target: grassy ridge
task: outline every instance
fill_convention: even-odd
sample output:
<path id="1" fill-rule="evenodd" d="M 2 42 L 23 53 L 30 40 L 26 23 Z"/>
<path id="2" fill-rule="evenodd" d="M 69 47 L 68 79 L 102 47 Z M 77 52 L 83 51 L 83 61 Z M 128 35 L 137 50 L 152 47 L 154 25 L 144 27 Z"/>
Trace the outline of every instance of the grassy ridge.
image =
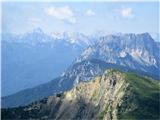
<path id="1" fill-rule="evenodd" d="M 119 119 L 146 119 L 155 120 L 160 119 L 160 82 L 152 79 L 151 78 L 147 78 L 141 77 L 131 73 L 125 73 L 126 82 L 130 83 L 128 84 L 130 85 L 128 90 L 123 99 L 124 101 L 121 107 L 119 108 L 118 109 L 120 113 L 119 115 Z M 127 107 L 127 111 L 122 110 L 126 107 Z"/>

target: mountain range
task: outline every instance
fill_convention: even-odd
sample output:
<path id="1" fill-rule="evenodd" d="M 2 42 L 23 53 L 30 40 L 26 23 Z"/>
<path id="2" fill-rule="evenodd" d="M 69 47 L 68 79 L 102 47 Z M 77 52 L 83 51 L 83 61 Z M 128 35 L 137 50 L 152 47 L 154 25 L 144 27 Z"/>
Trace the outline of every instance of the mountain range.
<path id="1" fill-rule="evenodd" d="M 6 96 L 17 92 L 24 89 L 33 87 L 47 82 L 59 76 L 72 62 L 78 56 L 79 56 L 82 51 L 90 44 L 92 44 L 88 42 L 91 41 L 89 37 L 84 35 L 80 33 L 75 33 L 71 34 L 66 32 L 60 35 L 55 33 L 49 34 L 48 34 L 44 32 L 39 28 L 38 28 L 26 33 L 22 34 L 18 34 L 18 35 L 6 33 L 7 34 L 2 34 L 2 85 L 3 83 L 2 90 L 2 96 Z"/>
<path id="2" fill-rule="evenodd" d="M 145 33 L 141 34 L 136 34 L 138 35 L 133 34 L 115 35 L 110 35 L 102 37 L 100 39 L 97 43 L 93 45 L 88 47 L 81 55 L 76 61 L 76 62 L 80 62 L 87 59 L 98 59 L 103 61 L 107 63 L 110 63 L 125 67 L 127 69 L 129 69 L 143 73 L 142 72 L 146 73 L 146 75 L 151 76 L 155 78 L 159 78 L 160 58 L 159 53 L 160 51 L 159 46 L 152 38 L 148 33 Z"/>
<path id="3" fill-rule="evenodd" d="M 30 103 L 48 96 L 55 95 L 71 89 L 78 84 L 82 82 L 86 82 L 91 80 L 97 76 L 102 75 L 106 69 L 112 68 L 117 69 L 128 72 L 133 72 L 139 75 L 144 77 L 144 79 L 149 79 L 153 78 L 158 80 L 160 79 L 159 75 L 160 61 L 159 51 L 160 51 L 159 43 L 155 42 L 152 38 L 147 32 L 142 34 L 121 34 L 109 35 L 101 37 L 94 42 L 94 44 L 90 44 L 81 54 L 80 56 L 75 59 L 69 67 L 65 70 L 63 74 L 53 80 L 35 87 L 21 91 L 16 93 L 2 98 L 2 107 L 14 107 L 27 105 Z"/>

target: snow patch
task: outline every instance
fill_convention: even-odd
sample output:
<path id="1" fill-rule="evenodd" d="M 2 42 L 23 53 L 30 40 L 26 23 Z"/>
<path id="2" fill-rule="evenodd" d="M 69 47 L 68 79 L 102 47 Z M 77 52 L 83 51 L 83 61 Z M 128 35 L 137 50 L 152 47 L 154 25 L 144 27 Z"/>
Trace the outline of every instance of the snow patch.
<path id="1" fill-rule="evenodd" d="M 125 55 L 127 55 L 125 51 L 121 51 L 119 54 L 119 57 L 123 58 L 127 56 Z"/>

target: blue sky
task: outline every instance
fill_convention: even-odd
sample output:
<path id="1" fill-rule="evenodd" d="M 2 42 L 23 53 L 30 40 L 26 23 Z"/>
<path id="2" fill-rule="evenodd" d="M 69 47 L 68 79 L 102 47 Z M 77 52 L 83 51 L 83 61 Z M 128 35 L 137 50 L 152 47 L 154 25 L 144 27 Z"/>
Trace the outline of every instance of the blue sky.
<path id="1" fill-rule="evenodd" d="M 2 32 L 22 33 L 25 32 L 30 31 L 35 28 L 39 27 L 43 29 L 44 31 L 49 32 L 61 32 L 65 31 L 74 32 L 80 32 L 84 33 L 89 34 L 99 31 L 110 32 L 135 33 L 141 33 L 145 32 L 154 33 L 158 33 L 159 24 L 158 23 L 158 14 L 159 16 L 158 2 L 58 2 L 3 2 L 2 7 Z"/>

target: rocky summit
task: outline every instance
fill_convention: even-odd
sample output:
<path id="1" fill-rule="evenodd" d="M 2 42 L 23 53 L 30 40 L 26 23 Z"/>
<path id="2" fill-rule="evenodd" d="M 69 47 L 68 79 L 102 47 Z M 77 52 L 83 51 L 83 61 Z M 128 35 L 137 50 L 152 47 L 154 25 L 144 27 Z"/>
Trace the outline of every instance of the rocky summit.
<path id="1" fill-rule="evenodd" d="M 156 79 L 158 79 L 160 78 L 159 74 L 160 60 L 159 52 L 160 50 L 157 43 L 156 43 L 150 35 L 151 34 L 146 33 L 138 34 L 134 34 L 130 33 L 130 34 L 110 35 L 105 36 L 100 38 L 98 42 L 93 45 L 89 46 L 80 56 L 76 61 L 76 62 L 80 62 L 87 59 L 98 59 L 111 64 L 118 65 L 125 68 L 126 69 L 133 71 L 136 73 L 140 73 L 140 75 L 145 75 L 150 76 Z"/>
<path id="2" fill-rule="evenodd" d="M 97 119 L 107 120 L 130 119 L 160 119 L 159 115 L 160 111 L 159 105 L 160 103 L 159 98 L 160 92 L 160 85 L 159 81 L 156 81 L 150 78 L 146 78 L 138 76 L 136 74 L 118 71 L 113 69 L 107 69 L 103 74 L 96 77 L 92 80 L 88 82 L 82 82 L 77 85 L 72 89 L 66 92 L 61 93 L 32 103 L 26 106 L 22 107 L 8 108 L 2 109 L 2 119 L 45 119 L 53 119 L 58 120 L 67 119 L 86 120 Z"/>

